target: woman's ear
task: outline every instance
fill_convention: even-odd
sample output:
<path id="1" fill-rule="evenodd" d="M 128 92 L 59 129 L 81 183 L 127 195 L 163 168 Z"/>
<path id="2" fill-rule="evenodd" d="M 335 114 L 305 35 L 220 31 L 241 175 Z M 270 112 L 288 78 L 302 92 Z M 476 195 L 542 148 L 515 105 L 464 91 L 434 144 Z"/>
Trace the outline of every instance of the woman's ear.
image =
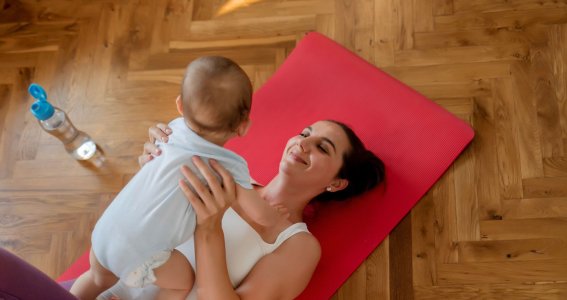
<path id="1" fill-rule="evenodd" d="M 176 103 L 176 105 L 177 109 L 181 116 L 183 116 L 183 102 L 181 98 L 181 95 L 178 95 L 175 101 Z"/>
<path id="2" fill-rule="evenodd" d="M 328 187 L 327 191 L 332 192 L 336 192 L 344 189 L 348 186 L 349 182 L 347 179 L 338 178 L 334 180 L 333 180 L 329 186 Z"/>

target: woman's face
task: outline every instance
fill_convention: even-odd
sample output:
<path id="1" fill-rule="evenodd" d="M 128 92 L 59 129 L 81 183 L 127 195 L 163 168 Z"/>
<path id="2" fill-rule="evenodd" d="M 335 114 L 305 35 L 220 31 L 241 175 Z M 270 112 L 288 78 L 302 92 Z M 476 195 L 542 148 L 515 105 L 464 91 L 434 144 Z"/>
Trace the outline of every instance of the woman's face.
<path id="1" fill-rule="evenodd" d="M 302 130 L 298 135 L 291 138 L 287 144 L 280 165 L 280 171 L 291 177 L 297 177 L 307 184 L 314 187 L 325 188 L 337 175 L 340 168 L 342 167 L 344 154 L 351 148 L 347 136 L 340 126 L 332 122 L 324 121 L 319 121 Z"/>

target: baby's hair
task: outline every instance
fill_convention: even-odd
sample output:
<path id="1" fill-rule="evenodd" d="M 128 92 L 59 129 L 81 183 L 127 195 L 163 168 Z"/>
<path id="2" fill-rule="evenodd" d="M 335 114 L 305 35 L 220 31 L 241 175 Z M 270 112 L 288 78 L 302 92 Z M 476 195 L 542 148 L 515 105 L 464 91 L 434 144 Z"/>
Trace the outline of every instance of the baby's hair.
<path id="1" fill-rule="evenodd" d="M 218 56 L 205 56 L 192 61 L 187 68 L 181 86 L 181 98 L 183 102 L 183 114 L 199 131 L 212 132 L 234 132 L 241 123 L 248 119 L 252 101 L 252 85 L 246 73 L 233 61 L 227 58 Z"/>

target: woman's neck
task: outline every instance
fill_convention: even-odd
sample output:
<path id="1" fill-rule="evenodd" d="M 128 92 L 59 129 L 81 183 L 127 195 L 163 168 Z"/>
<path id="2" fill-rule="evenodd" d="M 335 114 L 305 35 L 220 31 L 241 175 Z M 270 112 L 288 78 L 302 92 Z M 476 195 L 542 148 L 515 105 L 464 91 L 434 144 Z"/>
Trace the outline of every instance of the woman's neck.
<path id="1" fill-rule="evenodd" d="M 286 208 L 290 214 L 290 221 L 297 222 L 302 221 L 303 217 L 303 211 L 305 207 L 310 201 L 313 198 L 306 194 L 304 189 L 293 188 L 293 185 L 286 181 L 283 177 L 278 174 L 264 187 L 259 191 L 262 198 L 272 206 L 276 206 L 280 205 Z"/>

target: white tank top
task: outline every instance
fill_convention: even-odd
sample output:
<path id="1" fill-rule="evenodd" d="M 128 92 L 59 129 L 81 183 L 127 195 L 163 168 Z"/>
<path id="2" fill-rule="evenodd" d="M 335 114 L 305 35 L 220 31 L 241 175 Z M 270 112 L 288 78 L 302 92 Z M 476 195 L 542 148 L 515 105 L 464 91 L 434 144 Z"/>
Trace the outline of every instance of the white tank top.
<path id="1" fill-rule="evenodd" d="M 222 223 L 225 239 L 226 258 L 229 277 L 234 288 L 237 287 L 260 259 L 265 255 L 274 251 L 284 242 L 289 238 L 297 233 L 304 232 L 309 232 L 305 223 L 302 222 L 293 224 L 280 233 L 273 244 L 266 243 L 256 231 L 230 207 L 226 212 L 223 218 Z M 124 300 L 131 299 L 154 299 L 158 288 L 152 285 L 142 289 L 134 288 L 128 288 L 120 282 L 108 291 Z M 176 248 L 186 256 L 195 270 L 196 263 L 193 237 L 189 241 Z M 196 294 L 196 289 L 193 289 L 186 300 L 192 300 L 197 299 Z M 98 299 L 109 299 L 110 294 L 105 293 Z"/>
<path id="2" fill-rule="evenodd" d="M 265 255 L 271 253 L 290 237 L 299 232 L 308 232 L 307 227 L 305 223 L 297 223 L 293 224 L 280 233 L 273 244 L 266 243 L 256 231 L 230 207 L 226 212 L 222 222 L 223 230 L 225 234 L 225 240 L 226 258 L 229 275 L 233 287 L 237 287 L 250 271 L 259 259 Z M 194 240 L 190 238 L 190 241 L 176 248 L 184 254 L 195 269 L 196 263 L 194 244 Z M 197 299 L 190 296 L 194 294 L 193 291 L 188 299 Z"/>

